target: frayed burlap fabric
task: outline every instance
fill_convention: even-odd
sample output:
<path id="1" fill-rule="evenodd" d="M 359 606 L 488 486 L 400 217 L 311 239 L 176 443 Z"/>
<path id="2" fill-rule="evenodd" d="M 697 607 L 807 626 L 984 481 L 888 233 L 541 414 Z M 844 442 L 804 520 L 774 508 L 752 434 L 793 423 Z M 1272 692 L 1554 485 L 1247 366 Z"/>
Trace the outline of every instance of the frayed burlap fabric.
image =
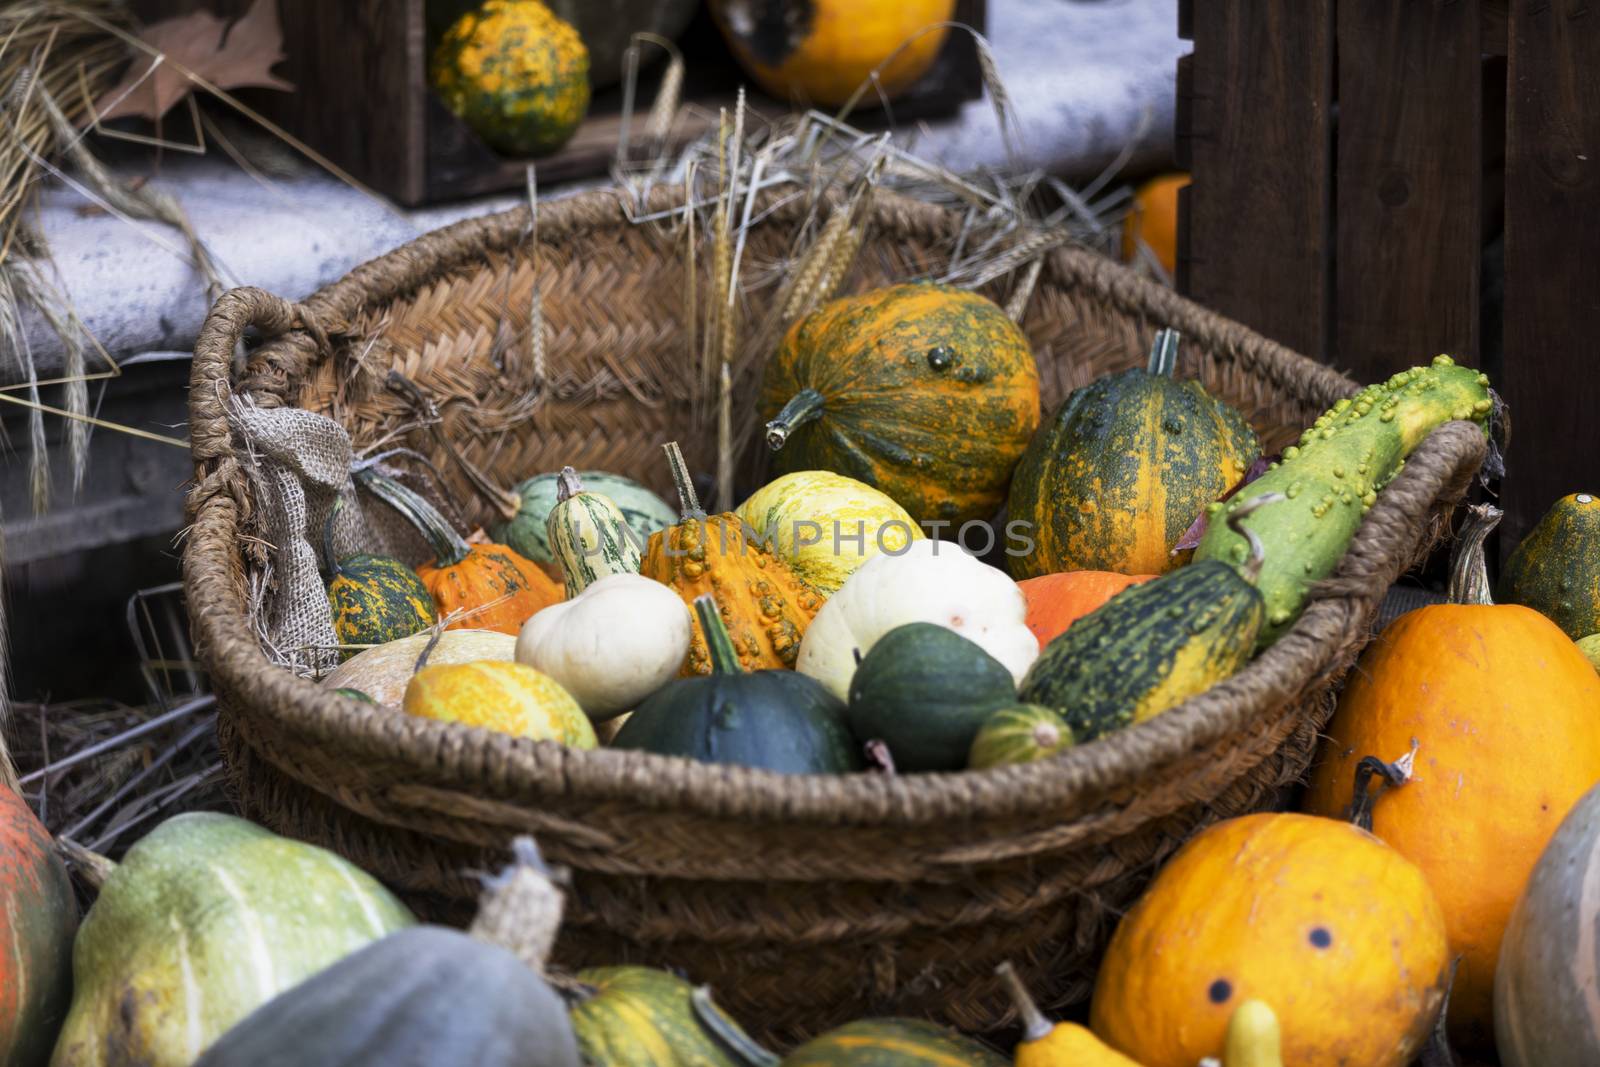
<path id="1" fill-rule="evenodd" d="M 501 484 L 567 464 L 617 470 L 667 488 L 659 445 L 677 437 L 696 472 L 712 469 L 715 453 L 685 382 L 682 235 L 629 222 L 617 197 L 599 192 L 541 206 L 538 268 L 546 320 L 548 380 L 541 384 L 496 337 L 526 337 L 531 277 L 524 212 L 473 220 L 423 237 L 295 305 L 254 289 L 230 292 L 213 308 L 195 352 L 191 425 L 197 480 L 184 573 L 197 644 L 219 694 L 221 740 L 244 812 L 280 831 L 333 847 L 377 874 L 428 916 L 466 923 L 478 890 L 470 872 L 498 867 L 513 836 L 528 832 L 573 878 L 555 961 L 563 967 L 642 961 L 681 969 L 759 1033 L 780 1042 L 867 1014 L 929 1015 L 980 1032 L 1005 1024 L 1009 1009 L 993 967 L 1008 958 L 1050 1009 L 1084 1000 L 1106 938 L 1158 865 L 1202 825 L 1272 805 L 1305 772 L 1340 677 L 1363 645 L 1384 590 L 1426 549 L 1486 456 L 1483 433 L 1452 422 L 1426 440 L 1367 515 L 1344 561 L 1291 632 L 1232 679 L 1152 720 L 1039 763 L 964 774 L 790 776 L 615 750 L 579 751 L 421 719 L 343 699 L 270 663 L 250 630 L 247 610 L 263 507 L 241 469 L 223 405 L 237 393 L 264 407 L 302 407 L 335 417 L 360 450 L 397 436 L 432 457 L 479 523 L 494 517 L 420 431 L 382 378 L 397 366 L 438 401 L 452 437 Z M 1059 247 L 1047 253 L 1022 324 L 1038 357 L 1046 407 L 1101 374 L 1143 364 L 1154 329 L 1172 326 L 1184 335 L 1180 369 L 1250 417 L 1270 449 L 1288 442 L 1353 383 L 1090 253 Z M 845 287 L 853 290 L 940 272 L 961 224 L 957 214 L 883 193 L 867 213 L 868 239 Z M 775 193 L 760 197 L 746 261 L 776 263 L 807 206 Z M 239 382 L 229 374 L 233 342 L 252 326 L 265 338 Z M 682 189 L 656 189 L 647 209 L 682 203 Z M 1004 280 L 984 290 L 1004 303 L 1011 294 Z"/>

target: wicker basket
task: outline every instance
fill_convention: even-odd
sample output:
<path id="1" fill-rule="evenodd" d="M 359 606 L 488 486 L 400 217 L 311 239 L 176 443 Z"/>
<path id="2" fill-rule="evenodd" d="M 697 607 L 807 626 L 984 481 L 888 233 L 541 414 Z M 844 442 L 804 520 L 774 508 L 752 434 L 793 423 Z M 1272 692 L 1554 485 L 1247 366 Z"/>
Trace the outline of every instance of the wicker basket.
<path id="1" fill-rule="evenodd" d="M 1345 561 L 1291 632 L 1233 679 L 1149 722 L 1042 763 L 975 773 L 796 777 L 616 750 L 579 751 L 403 716 L 343 699 L 268 663 L 246 618 L 246 583 L 261 561 L 251 494 L 223 413 L 233 393 L 333 413 L 363 445 L 407 421 L 405 406 L 378 383 L 396 365 L 444 401 L 473 458 L 504 481 L 568 463 L 622 470 L 666 488 L 659 444 L 680 436 L 701 470 L 711 459 L 675 363 L 683 350 L 681 251 L 664 231 L 628 222 L 615 195 L 598 192 L 541 206 L 539 263 L 549 340 L 543 369 L 514 365 L 494 341 L 502 309 L 527 309 L 531 278 L 522 210 L 454 225 L 365 265 L 298 306 L 249 288 L 225 294 L 212 311 L 195 350 L 191 430 L 197 473 L 184 575 L 198 646 L 220 697 L 220 734 L 244 813 L 282 832 L 330 846 L 376 874 L 431 917 L 464 920 L 476 895 L 472 871 L 491 868 L 513 833 L 533 832 L 547 854 L 573 870 L 573 893 L 557 957 L 568 967 L 635 960 L 676 967 L 704 983 L 758 1032 L 780 1043 L 869 1012 L 935 1016 L 976 1032 L 1003 1026 L 1009 1016 L 993 968 L 1010 958 L 1048 1006 L 1083 1000 L 1110 929 L 1164 858 L 1203 824 L 1269 806 L 1304 772 L 1339 678 L 1367 638 L 1371 616 L 1390 583 L 1424 551 L 1486 456 L 1482 432 L 1464 423 L 1435 431 L 1369 513 Z M 1348 380 L 1087 252 L 1049 252 L 1023 324 L 1039 358 L 1046 410 L 1096 376 L 1142 362 L 1155 327 L 1183 331 L 1182 371 L 1241 409 L 1275 447 L 1354 387 Z M 883 193 L 871 211 L 869 247 L 849 283 L 857 289 L 932 271 L 959 224 L 951 212 Z M 749 256 L 780 255 L 804 207 L 780 202 L 750 236 Z M 253 325 L 265 338 L 237 383 L 229 370 L 236 341 Z M 519 405 L 538 369 L 547 388 L 530 417 Z M 658 190 L 652 207 L 669 206 L 682 191 Z"/>

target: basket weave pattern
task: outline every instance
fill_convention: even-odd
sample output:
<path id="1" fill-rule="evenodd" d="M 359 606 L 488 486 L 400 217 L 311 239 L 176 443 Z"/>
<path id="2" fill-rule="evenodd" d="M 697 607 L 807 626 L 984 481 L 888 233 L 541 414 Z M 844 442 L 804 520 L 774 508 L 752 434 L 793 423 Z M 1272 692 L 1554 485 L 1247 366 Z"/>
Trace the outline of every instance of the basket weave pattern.
<path id="1" fill-rule="evenodd" d="M 236 391 L 264 405 L 293 403 L 335 415 L 361 448 L 393 440 L 430 452 L 404 404 L 380 384 L 397 367 L 434 396 L 468 455 L 503 482 L 566 464 L 615 469 L 668 489 L 658 446 L 675 437 L 698 471 L 712 464 L 710 421 L 694 409 L 685 366 L 683 253 L 667 230 L 628 223 L 615 196 L 599 192 L 541 206 L 539 268 L 547 330 L 542 365 L 534 366 L 525 342 L 533 269 L 527 260 L 525 211 L 470 221 L 416 240 L 295 306 L 258 290 L 235 290 L 216 303 L 196 348 L 191 407 L 196 476 L 184 575 L 198 646 L 220 696 L 222 742 L 243 811 L 277 830 L 332 847 L 378 875 L 428 916 L 464 922 L 478 891 L 470 872 L 492 868 L 514 833 L 533 832 L 547 856 L 573 870 L 573 890 L 556 958 L 566 967 L 639 960 L 682 968 L 766 1038 L 784 1042 L 870 1012 L 934 1016 L 978 1032 L 1005 1024 L 1009 1013 L 992 969 L 1008 957 L 1049 1007 L 1084 999 L 1109 931 L 1161 861 L 1203 824 L 1269 806 L 1305 771 L 1338 680 L 1361 648 L 1384 589 L 1426 549 L 1485 457 L 1483 434 L 1468 424 L 1449 424 L 1430 436 L 1368 514 L 1346 559 L 1291 632 L 1234 678 L 1152 721 L 1038 764 L 950 775 L 788 776 L 606 749 L 585 752 L 427 721 L 344 700 L 267 662 L 246 616 L 247 577 L 265 562 L 252 501 L 224 415 Z M 1074 387 L 1143 361 L 1153 330 L 1170 325 L 1185 335 L 1180 370 L 1244 411 L 1272 451 L 1354 386 L 1347 380 L 1098 257 L 1066 247 L 1049 253 L 1023 323 L 1040 363 L 1046 412 Z M 848 288 L 902 280 L 936 270 L 960 223 L 954 213 L 882 193 L 871 211 L 869 239 Z M 780 202 L 750 238 L 751 261 L 781 255 L 804 207 Z M 229 370 L 234 341 L 252 325 L 266 338 L 237 383 Z M 657 190 L 650 208 L 680 202 L 682 190 Z"/>

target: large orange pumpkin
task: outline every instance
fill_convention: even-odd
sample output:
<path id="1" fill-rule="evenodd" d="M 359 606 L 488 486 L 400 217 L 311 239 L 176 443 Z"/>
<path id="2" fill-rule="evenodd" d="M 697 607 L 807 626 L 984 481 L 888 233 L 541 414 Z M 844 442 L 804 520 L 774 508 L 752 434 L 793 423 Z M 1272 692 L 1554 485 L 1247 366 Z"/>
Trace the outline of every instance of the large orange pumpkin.
<path id="1" fill-rule="evenodd" d="M 1133 208 L 1124 220 L 1123 259 L 1129 261 L 1135 260 L 1139 242 L 1148 246 L 1169 275 L 1176 273 L 1179 191 L 1191 183 L 1188 173 L 1173 173 L 1159 176 L 1144 183 L 1135 192 Z"/>
<path id="2" fill-rule="evenodd" d="M 1305 804 L 1307 811 L 1336 816 L 1351 806 L 1357 764 L 1367 755 L 1388 762 L 1412 753 L 1412 779 L 1377 796 L 1371 806 L 1372 830 L 1426 872 L 1444 910 L 1453 952 L 1462 958 L 1449 1006 L 1452 1038 L 1464 1047 L 1492 1048 L 1492 990 L 1500 943 L 1514 905 L 1543 849 L 1567 812 L 1600 776 L 1600 677 L 1560 628 L 1530 608 L 1488 603 L 1480 546 L 1500 514 L 1490 507 L 1473 508 L 1453 571 L 1451 604 L 1420 608 L 1392 622 L 1363 656 L 1342 697 L 1314 770 Z"/>
<path id="3" fill-rule="evenodd" d="M 1017 583 L 1024 595 L 1027 606 L 1026 623 L 1038 640 L 1041 648 L 1067 629 L 1076 620 L 1096 610 L 1125 588 L 1151 580 L 1155 575 L 1125 575 L 1113 572 L 1084 570 L 1062 572 L 1026 579 Z"/>
<path id="4" fill-rule="evenodd" d="M 0 947 L 0 1064 L 25 1066 L 45 1063 L 70 1006 L 72 942 L 77 923 L 77 907 L 66 870 L 53 851 L 50 836 L 21 798 L 6 786 L 0 784 Z"/>
<path id="5" fill-rule="evenodd" d="M 1268 1001 L 1281 1023 L 1284 1064 L 1404 1067 L 1425 1042 L 1442 1000 L 1449 970 L 1444 917 L 1422 873 L 1393 849 L 1347 822 L 1288 813 L 1251 815 L 1216 824 L 1195 837 L 1171 860 L 1116 929 L 1097 979 L 1090 1015 L 1091 1027 L 1103 1040 L 1146 1067 L 1195 1067 L 1203 1057 L 1221 1057 L 1230 1019 L 1240 1004 L 1253 999 Z"/>
<path id="6" fill-rule="evenodd" d="M 506 546 L 489 543 L 468 544 L 427 500 L 399 483 L 367 470 L 359 476 L 366 486 L 401 513 L 428 540 L 437 557 L 432 562 L 418 566 L 416 571 L 433 600 L 439 619 L 459 611 L 460 615 L 444 629 L 479 629 L 517 635 L 523 623 L 541 609 L 564 599 L 563 589 L 538 566 Z"/>

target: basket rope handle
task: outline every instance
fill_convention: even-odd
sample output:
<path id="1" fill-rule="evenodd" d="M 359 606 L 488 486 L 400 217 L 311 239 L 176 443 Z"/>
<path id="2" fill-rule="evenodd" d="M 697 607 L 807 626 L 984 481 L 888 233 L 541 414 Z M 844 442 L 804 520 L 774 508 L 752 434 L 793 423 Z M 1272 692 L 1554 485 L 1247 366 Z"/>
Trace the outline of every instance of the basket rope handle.
<path id="1" fill-rule="evenodd" d="M 233 496 L 242 507 L 245 503 L 234 490 L 242 476 L 237 461 L 228 414 L 235 393 L 233 354 L 247 329 L 254 325 L 263 336 L 275 337 L 299 330 L 309 335 L 309 342 L 324 351 L 330 350 L 329 338 L 311 309 L 256 287 L 238 287 L 225 292 L 213 305 L 196 340 L 192 364 L 189 407 L 190 451 L 196 467 L 195 483 L 187 502 L 190 522 L 208 500 L 223 492 Z"/>

